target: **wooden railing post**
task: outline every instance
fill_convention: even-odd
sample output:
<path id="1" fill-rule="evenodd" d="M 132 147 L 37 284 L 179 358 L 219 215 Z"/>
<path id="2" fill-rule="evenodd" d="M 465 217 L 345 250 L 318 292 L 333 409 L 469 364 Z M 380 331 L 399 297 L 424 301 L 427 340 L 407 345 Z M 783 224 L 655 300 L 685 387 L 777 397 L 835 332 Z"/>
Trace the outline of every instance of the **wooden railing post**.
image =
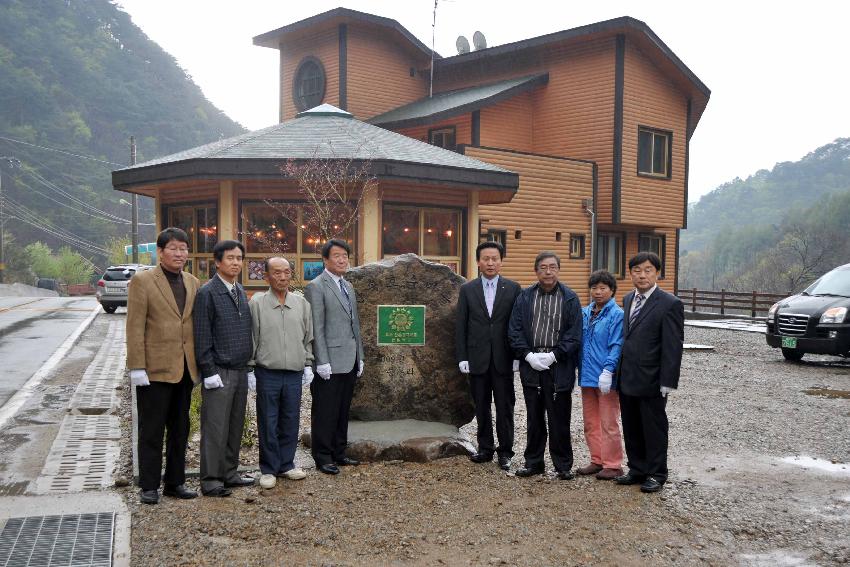
<path id="1" fill-rule="evenodd" d="M 755 318 L 756 316 L 757 291 L 753 290 L 752 293 L 752 302 L 751 317 Z"/>
<path id="2" fill-rule="evenodd" d="M 726 292 L 725 288 L 722 288 L 721 290 L 720 311 L 720 315 L 725 315 L 725 292 Z"/>
<path id="3" fill-rule="evenodd" d="M 697 308 L 697 288 L 693 288 L 692 291 L 692 312 L 696 312 Z"/>

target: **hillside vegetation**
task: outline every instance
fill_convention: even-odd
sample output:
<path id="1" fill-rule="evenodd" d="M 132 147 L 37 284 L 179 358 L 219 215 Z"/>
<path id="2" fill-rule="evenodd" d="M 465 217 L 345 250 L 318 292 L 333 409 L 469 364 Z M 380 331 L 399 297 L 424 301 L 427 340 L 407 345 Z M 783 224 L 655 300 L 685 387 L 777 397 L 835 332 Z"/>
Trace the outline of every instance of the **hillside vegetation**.
<path id="1" fill-rule="evenodd" d="M 754 290 L 778 292 L 797 291 L 834 266 L 850 262 L 850 138 L 841 138 L 812 152 L 799 161 L 777 164 L 771 171 L 763 170 L 744 180 L 738 179 L 722 185 L 690 208 L 688 229 L 682 232 L 680 278 L 680 288 L 728 289 L 742 291 Z"/>
<path id="2" fill-rule="evenodd" d="M 245 130 L 212 105 L 178 63 L 151 40 L 114 3 L 104 0 L 4 0 L 0 5 L 0 156 L 20 159 L 20 167 L 10 167 L 9 160 L 0 160 L 8 219 L 5 227 L 19 247 L 40 239 L 55 248 L 68 244 L 101 266 L 107 261 L 109 238 L 129 235 L 130 216 L 129 195 L 112 190 L 109 172 L 129 164 L 129 137 L 136 136 L 139 162 L 240 133 Z M 153 223 L 152 202 L 142 197 L 140 222 Z M 153 237 L 152 224 L 142 225 L 142 242 Z M 64 153 L 44 149 L 62 149 Z"/>

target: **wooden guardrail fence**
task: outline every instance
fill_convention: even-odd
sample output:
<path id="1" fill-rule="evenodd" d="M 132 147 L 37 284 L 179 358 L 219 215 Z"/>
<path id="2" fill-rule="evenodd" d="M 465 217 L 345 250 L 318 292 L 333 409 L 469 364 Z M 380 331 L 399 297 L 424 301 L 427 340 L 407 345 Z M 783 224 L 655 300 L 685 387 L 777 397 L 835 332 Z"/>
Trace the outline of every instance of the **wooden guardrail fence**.
<path id="1" fill-rule="evenodd" d="M 700 290 L 696 288 L 690 289 L 679 289 L 677 295 L 692 312 L 706 309 L 714 312 L 719 309 L 720 315 L 725 315 L 727 310 L 750 312 L 750 317 L 755 317 L 759 314 L 765 314 L 773 304 L 793 294 L 784 294 L 762 293 L 757 291 L 747 292 L 734 292 L 723 289 L 719 291 L 709 290 Z"/>

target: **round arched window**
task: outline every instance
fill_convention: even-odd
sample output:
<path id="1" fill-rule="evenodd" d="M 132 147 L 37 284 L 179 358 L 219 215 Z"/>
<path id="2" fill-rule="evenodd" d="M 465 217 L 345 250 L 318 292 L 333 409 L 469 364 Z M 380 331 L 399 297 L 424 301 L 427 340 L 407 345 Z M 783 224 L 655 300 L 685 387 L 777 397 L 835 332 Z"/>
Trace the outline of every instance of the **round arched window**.
<path id="1" fill-rule="evenodd" d="M 294 76 L 293 85 L 293 99 L 296 107 L 299 111 L 303 111 L 319 105 L 324 98 L 326 82 L 324 69 L 320 61 L 316 57 L 308 56 L 303 59 L 299 64 Z"/>

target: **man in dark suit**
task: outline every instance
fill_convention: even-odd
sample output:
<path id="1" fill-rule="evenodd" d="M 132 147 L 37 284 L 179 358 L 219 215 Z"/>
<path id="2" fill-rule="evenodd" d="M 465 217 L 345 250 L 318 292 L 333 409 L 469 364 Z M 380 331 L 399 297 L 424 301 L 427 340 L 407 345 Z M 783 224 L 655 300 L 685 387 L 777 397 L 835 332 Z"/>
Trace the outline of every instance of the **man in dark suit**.
<path id="1" fill-rule="evenodd" d="M 624 339 L 621 358 L 618 368 L 621 414 L 629 471 L 614 480 L 617 484 L 628 485 L 641 483 L 641 492 L 658 492 L 667 480 L 668 422 L 666 412 L 667 396 L 678 387 L 684 336 L 684 311 L 682 302 L 676 297 L 659 288 L 656 283 L 661 267 L 661 261 L 655 253 L 641 252 L 629 260 L 629 271 L 635 290 L 624 298 Z"/>
<path id="2" fill-rule="evenodd" d="M 364 369 L 364 355 L 355 290 L 343 277 L 349 266 L 350 246 L 344 240 L 331 239 L 321 248 L 325 270 L 307 285 L 304 294 L 311 307 L 313 322 L 313 351 L 317 377 L 311 384 L 312 403 L 311 410 L 311 450 L 318 470 L 326 474 L 339 474 L 339 466 L 359 465 L 358 461 L 346 456 L 349 414 L 356 379 L 360 377 Z"/>
<path id="3" fill-rule="evenodd" d="M 482 242 L 476 249 L 480 277 L 466 283 L 461 287 L 457 306 L 456 329 L 456 355 L 461 373 L 470 374 L 470 385 L 476 413 L 478 450 L 470 459 L 477 463 L 490 462 L 497 450 L 499 466 L 504 470 L 509 470 L 513 455 L 515 394 L 512 371 L 518 370 L 519 361 L 513 360 L 513 353 L 508 341 L 507 328 L 514 302 L 521 291 L 519 284 L 500 276 L 504 247 L 497 242 Z M 499 449 L 494 449 L 491 409 L 493 399 L 496 407 L 496 429 L 499 442 Z"/>
<path id="4" fill-rule="evenodd" d="M 195 306 L 194 325 L 196 356 L 203 380 L 201 416 L 200 467 L 202 493 L 206 496 L 224 497 L 231 494 L 230 488 L 253 485 L 255 479 L 238 474 L 239 456 L 247 402 L 247 392 L 255 382 L 254 375 L 247 366 L 253 354 L 252 327 L 251 313 L 244 289 L 237 279 L 241 271 L 245 249 L 239 241 L 225 240 L 216 244 L 213 250 L 217 273 L 198 292 Z"/>

